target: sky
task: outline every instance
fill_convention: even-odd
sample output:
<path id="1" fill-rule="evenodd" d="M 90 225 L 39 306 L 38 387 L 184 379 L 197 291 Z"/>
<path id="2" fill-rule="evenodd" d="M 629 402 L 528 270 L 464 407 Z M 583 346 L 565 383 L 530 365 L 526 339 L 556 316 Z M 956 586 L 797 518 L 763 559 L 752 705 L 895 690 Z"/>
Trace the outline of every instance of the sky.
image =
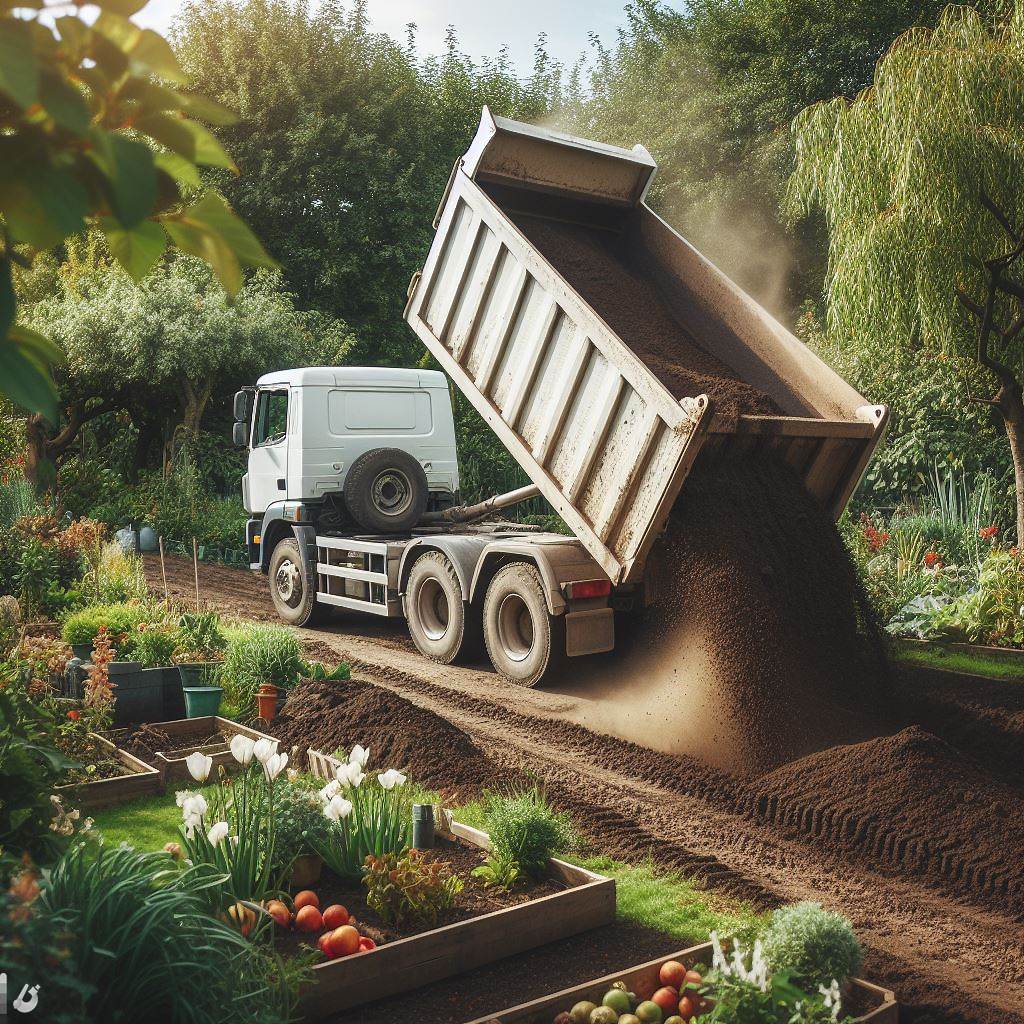
<path id="1" fill-rule="evenodd" d="M 441 52 L 444 46 L 444 33 L 448 25 L 456 25 L 463 50 L 475 58 L 496 54 L 502 44 L 508 44 L 513 63 L 521 74 L 528 74 L 532 66 L 534 44 L 540 31 L 547 32 L 549 54 L 569 65 L 588 46 L 588 32 L 594 31 L 607 43 L 614 42 L 616 30 L 623 22 L 624 0 L 560 0 L 515 0 L 498 4 L 484 0 L 368 0 L 368 11 L 373 27 L 404 41 L 406 25 L 411 21 L 418 25 L 419 50 L 423 53 Z M 181 5 L 181 0 L 151 0 L 133 20 L 142 25 L 165 32 Z"/>

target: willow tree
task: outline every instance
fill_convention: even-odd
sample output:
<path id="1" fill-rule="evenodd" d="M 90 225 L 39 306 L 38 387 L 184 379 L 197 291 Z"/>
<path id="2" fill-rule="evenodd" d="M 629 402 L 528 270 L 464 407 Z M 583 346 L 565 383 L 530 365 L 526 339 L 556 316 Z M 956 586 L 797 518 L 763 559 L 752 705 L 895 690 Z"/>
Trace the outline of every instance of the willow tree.
<path id="1" fill-rule="evenodd" d="M 985 13 L 954 5 L 946 9 L 934 30 L 914 29 L 899 37 L 878 64 L 872 85 L 851 102 L 841 97 L 806 109 L 795 120 L 796 163 L 786 198 L 792 212 L 802 215 L 821 207 L 829 227 L 829 265 L 826 286 L 828 329 L 835 344 L 854 347 L 865 360 L 885 360 L 897 347 L 934 349 L 956 359 L 980 362 L 987 393 L 968 396 L 995 408 L 1005 426 L 1015 473 L 1018 539 L 1024 539 L 1024 347 L 1015 323 L 1020 314 L 1015 262 L 1002 260 L 1024 221 L 1024 0 L 991 5 Z M 982 331 L 957 295 L 974 296 L 969 305 L 985 308 L 996 267 L 1003 285 L 993 293 L 992 322 L 1002 329 Z"/>

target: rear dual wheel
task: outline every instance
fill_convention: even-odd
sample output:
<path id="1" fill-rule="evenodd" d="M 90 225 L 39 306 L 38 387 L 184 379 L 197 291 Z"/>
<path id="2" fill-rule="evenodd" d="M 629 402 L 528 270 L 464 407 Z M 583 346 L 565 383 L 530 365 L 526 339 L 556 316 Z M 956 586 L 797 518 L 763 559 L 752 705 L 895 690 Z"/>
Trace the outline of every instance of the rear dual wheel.
<path id="1" fill-rule="evenodd" d="M 458 660 L 470 660 L 479 655 L 481 646 L 480 609 L 467 603 L 456 571 L 446 556 L 438 551 L 429 551 L 418 558 L 412 567 L 406 590 L 406 614 L 411 636 L 419 651 L 427 657 L 442 664 L 450 664 Z"/>

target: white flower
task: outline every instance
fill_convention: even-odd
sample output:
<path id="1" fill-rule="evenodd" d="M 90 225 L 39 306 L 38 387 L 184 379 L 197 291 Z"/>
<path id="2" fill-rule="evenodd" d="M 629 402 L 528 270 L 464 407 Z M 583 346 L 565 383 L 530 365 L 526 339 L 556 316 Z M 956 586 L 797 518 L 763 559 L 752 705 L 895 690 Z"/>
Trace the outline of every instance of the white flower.
<path id="1" fill-rule="evenodd" d="M 287 764 L 288 760 L 288 755 L 275 753 L 270 756 L 263 764 L 265 774 L 268 781 L 273 781 L 283 771 Z"/>
<path id="2" fill-rule="evenodd" d="M 323 803 L 329 802 L 340 790 L 341 784 L 335 779 L 327 783 L 323 788 L 318 791 L 318 795 Z"/>
<path id="3" fill-rule="evenodd" d="M 370 752 L 368 748 L 364 748 L 360 745 L 356 743 L 351 752 L 349 758 L 349 764 L 354 765 L 358 765 L 360 769 L 365 768 L 369 760 Z"/>
<path id="4" fill-rule="evenodd" d="M 208 807 L 207 802 L 201 793 L 186 791 L 177 795 L 178 806 L 182 808 L 184 814 L 193 814 L 201 817 L 206 814 Z"/>
<path id="5" fill-rule="evenodd" d="M 395 769 L 388 769 L 386 772 L 377 776 L 379 784 L 386 790 L 391 790 L 395 788 L 404 785 L 407 780 L 405 775 Z"/>
<path id="6" fill-rule="evenodd" d="M 185 759 L 189 772 L 194 779 L 199 782 L 205 782 L 209 775 L 213 765 L 213 758 L 199 751 L 195 751 Z"/>
<path id="7" fill-rule="evenodd" d="M 358 788 L 365 777 L 360 766 L 354 763 L 340 765 L 336 770 L 336 777 L 338 782 L 343 786 L 351 788 Z"/>
<path id="8" fill-rule="evenodd" d="M 347 817 L 353 810 L 353 804 L 349 801 L 339 795 L 334 795 L 324 808 L 323 813 L 329 819 L 336 822 L 343 818 Z"/>
<path id="9" fill-rule="evenodd" d="M 839 985 L 837 980 L 833 979 L 830 986 L 826 987 L 823 983 L 819 985 L 819 992 L 823 997 L 824 1006 L 831 1009 L 831 1016 L 833 1021 L 838 1021 L 841 1010 L 841 994 Z"/>
<path id="10" fill-rule="evenodd" d="M 230 750 L 232 755 L 238 763 L 244 766 L 250 763 L 254 755 L 255 741 L 250 738 L 240 734 L 233 736 L 230 742 Z"/>
<path id="11" fill-rule="evenodd" d="M 267 760 L 276 754 L 279 741 L 267 738 L 263 738 L 255 742 L 254 747 L 254 755 L 261 764 L 266 764 Z"/>
<path id="12" fill-rule="evenodd" d="M 213 847 L 219 845 L 228 834 L 229 830 L 229 826 L 227 822 L 222 821 L 214 824 L 210 829 L 207 835 L 208 840 Z"/>
<path id="13" fill-rule="evenodd" d="M 718 936 L 717 932 L 713 930 L 710 934 L 711 941 L 713 949 L 713 969 L 727 976 L 731 973 L 728 962 Z"/>

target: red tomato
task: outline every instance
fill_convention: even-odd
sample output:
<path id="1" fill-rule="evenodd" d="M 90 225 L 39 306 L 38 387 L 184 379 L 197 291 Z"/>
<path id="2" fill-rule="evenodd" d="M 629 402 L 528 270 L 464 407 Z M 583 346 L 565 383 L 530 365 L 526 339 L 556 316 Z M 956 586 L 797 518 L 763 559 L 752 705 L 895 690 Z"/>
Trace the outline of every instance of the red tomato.
<path id="1" fill-rule="evenodd" d="M 693 985 L 698 987 L 702 985 L 702 976 L 696 970 L 688 970 L 685 975 L 684 982 L 685 985 Z"/>
<path id="2" fill-rule="evenodd" d="M 295 916 L 295 928 L 300 931 L 310 933 L 320 931 L 322 927 L 322 918 L 320 912 L 315 906 L 309 905 L 305 905 L 298 910 Z"/>
<path id="3" fill-rule="evenodd" d="M 662 985 L 672 987 L 678 990 L 682 988 L 687 971 L 684 965 L 677 961 L 671 960 L 664 963 L 661 967 L 659 973 L 659 977 Z"/>
<path id="4" fill-rule="evenodd" d="M 337 957 L 350 955 L 359 951 L 359 943 L 360 937 L 357 929 L 350 925 L 344 925 L 328 934 L 327 946 L 328 954 Z"/>
<path id="5" fill-rule="evenodd" d="M 327 958 L 332 958 L 327 946 L 327 941 L 332 933 L 329 932 L 325 932 L 318 938 L 317 943 L 318 947 Z"/>
<path id="6" fill-rule="evenodd" d="M 679 1001 L 679 994 L 678 990 L 672 987 L 665 986 L 657 990 L 651 997 L 651 1001 L 658 1005 L 665 1015 L 668 1015 L 674 1011 Z"/>
<path id="7" fill-rule="evenodd" d="M 678 1002 L 678 1015 L 686 1021 L 690 1020 L 695 1016 L 696 1010 L 695 1001 L 689 996 L 685 996 Z"/>
<path id="8" fill-rule="evenodd" d="M 376 943 L 370 938 L 362 935 L 359 940 L 359 952 L 364 952 L 374 950 L 376 947 Z"/>
<path id="9" fill-rule="evenodd" d="M 308 890 L 302 890 L 294 897 L 293 902 L 296 912 L 304 907 L 309 906 L 319 909 L 319 899 L 315 892 Z"/>
<path id="10" fill-rule="evenodd" d="M 267 903 L 267 910 L 279 927 L 287 929 L 291 922 L 291 914 L 286 905 L 281 900 L 272 900 Z"/>
<path id="11" fill-rule="evenodd" d="M 349 919 L 350 915 L 345 907 L 341 905 L 336 904 L 330 906 L 324 910 L 322 915 L 324 928 L 334 930 L 349 923 Z"/>

